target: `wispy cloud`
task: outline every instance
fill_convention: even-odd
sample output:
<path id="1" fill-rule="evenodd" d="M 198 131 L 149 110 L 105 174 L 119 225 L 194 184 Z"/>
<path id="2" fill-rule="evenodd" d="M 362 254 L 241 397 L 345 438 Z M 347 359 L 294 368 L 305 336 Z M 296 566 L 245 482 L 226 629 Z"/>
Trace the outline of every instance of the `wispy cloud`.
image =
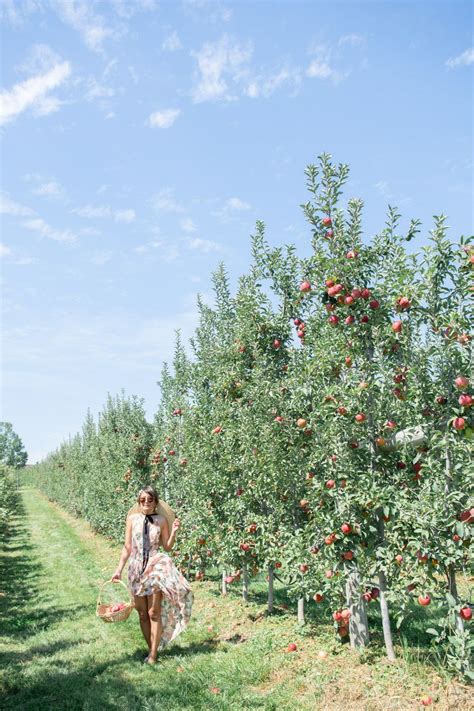
<path id="1" fill-rule="evenodd" d="M 173 262 L 179 257 L 181 253 L 176 243 L 172 243 L 161 240 L 152 240 L 151 242 L 136 246 L 133 250 L 136 254 L 143 255 L 150 257 L 156 258 L 156 256 L 167 263 Z"/>
<path id="2" fill-rule="evenodd" d="M 251 205 L 237 197 L 232 197 L 227 200 L 225 206 L 227 209 L 241 211 L 250 209 Z"/>
<path id="3" fill-rule="evenodd" d="M 176 31 L 174 31 L 166 37 L 162 44 L 162 49 L 166 51 L 176 51 L 182 49 L 182 44 L 178 35 Z"/>
<path id="4" fill-rule="evenodd" d="M 185 0 L 183 2 L 185 9 L 195 20 L 199 20 L 213 24 L 223 22 L 227 23 L 232 19 L 233 11 L 228 5 L 218 1 L 219 0 Z"/>
<path id="5" fill-rule="evenodd" d="M 381 180 L 376 183 L 373 186 L 378 193 L 384 198 L 389 201 L 393 205 L 404 205 L 408 204 L 413 201 L 411 197 L 400 195 L 396 195 L 393 191 L 392 187 L 385 180 Z"/>
<path id="6" fill-rule="evenodd" d="M 179 116 L 181 112 L 179 109 L 165 109 L 167 110 L 158 111 L 150 115 L 146 123 L 153 128 L 167 128 L 171 127 Z"/>
<path id="7" fill-rule="evenodd" d="M 1 258 L 8 256 L 12 254 L 12 249 L 3 243 L 0 243 L 0 257 L 3 257 Z"/>
<path id="8" fill-rule="evenodd" d="M 7 259 L 9 264 L 17 266 L 26 266 L 31 264 L 35 262 L 35 259 L 31 257 L 15 257 L 14 252 L 9 246 L 4 244 L 5 243 L 0 243 L 0 259 Z"/>
<path id="9" fill-rule="evenodd" d="M 229 101 L 237 98 L 230 85 L 235 84 L 239 79 L 243 68 L 249 61 L 252 55 L 252 48 L 250 44 L 242 46 L 225 34 L 218 42 L 206 42 L 200 50 L 190 54 L 197 60 L 197 69 L 195 73 L 196 81 L 191 93 L 194 103 L 199 103 L 207 101 Z"/>
<path id="10" fill-rule="evenodd" d="M 78 32 L 89 49 L 99 53 L 103 51 L 103 44 L 106 39 L 117 35 L 117 30 L 112 28 L 108 22 L 100 15 L 93 10 L 97 5 L 86 0 L 52 0 L 52 4 L 62 21 Z"/>
<path id="11" fill-rule="evenodd" d="M 55 97 L 49 96 L 50 92 L 62 85 L 71 74 L 71 67 L 69 62 L 60 62 L 44 73 L 29 78 L 13 86 L 9 91 L 5 91 L 0 94 L 0 125 L 8 123 L 29 108 L 33 109 L 35 115 L 42 116 L 47 115 L 57 110 L 62 103 Z"/>
<path id="12" fill-rule="evenodd" d="M 64 190 L 60 183 L 56 181 L 52 180 L 53 181 L 44 182 L 40 183 L 37 187 L 33 188 L 31 192 L 36 195 L 52 198 L 60 198 L 64 196 Z"/>
<path id="13" fill-rule="evenodd" d="M 463 66 L 468 66 L 474 63 L 474 48 L 467 48 L 464 52 L 457 56 L 449 58 L 445 63 L 448 67 L 452 69 L 456 67 Z"/>
<path id="14" fill-rule="evenodd" d="M 117 222 L 124 222 L 128 223 L 133 222 L 136 218 L 135 210 L 131 208 L 125 209 L 112 209 L 109 205 L 101 206 L 86 205 L 86 206 L 71 209 L 71 213 L 75 214 L 88 219 L 101 219 L 108 218 L 113 219 Z"/>
<path id="15" fill-rule="evenodd" d="M 184 212 L 184 207 L 175 200 L 174 196 L 174 192 L 172 188 L 165 188 L 153 195 L 150 202 L 152 206 L 155 210 L 160 210 L 177 213 L 180 213 Z"/>
<path id="16" fill-rule="evenodd" d="M 218 209 L 211 211 L 211 214 L 215 217 L 219 218 L 222 222 L 226 223 L 235 220 L 237 214 L 251 210 L 251 205 L 238 197 L 231 197 L 224 202 Z"/>
<path id="17" fill-rule="evenodd" d="M 98 266 L 102 266 L 111 260 L 113 256 L 113 252 L 109 251 L 102 251 L 94 253 L 90 260 L 93 265 Z"/>
<path id="18" fill-rule="evenodd" d="M 0 213 L 9 215 L 14 216 L 22 216 L 33 215 L 34 211 L 30 208 L 12 200 L 7 193 L 3 192 L 0 195 Z"/>
<path id="19" fill-rule="evenodd" d="M 187 233 L 191 233 L 195 232 L 197 228 L 195 224 L 191 218 L 186 218 L 182 220 L 180 224 L 183 231 Z"/>
<path id="20" fill-rule="evenodd" d="M 41 218 L 34 218 L 23 222 L 23 225 L 29 229 L 38 232 L 43 237 L 62 242 L 72 242 L 77 239 L 77 235 L 69 230 L 59 230 L 50 226 L 46 221 Z"/>
<path id="21" fill-rule="evenodd" d="M 202 252 L 207 253 L 211 251 L 222 251 L 222 245 L 214 241 L 198 238 L 189 239 L 188 244 L 189 248 L 193 250 L 197 250 Z"/>
<path id="22" fill-rule="evenodd" d="M 251 43 L 242 44 L 225 34 L 218 41 L 205 43 L 199 51 L 190 52 L 198 64 L 194 73 L 195 82 L 191 92 L 194 103 L 200 103 L 208 101 L 237 101 L 242 95 L 253 99 L 270 97 L 273 93 L 284 88 L 289 89 L 291 96 L 296 96 L 305 79 L 328 80 L 336 85 L 348 77 L 354 65 L 353 59 L 347 69 L 342 69 L 338 66 L 344 62 L 346 54 L 360 53 L 366 46 L 366 37 L 354 33 L 342 36 L 331 45 L 326 44 L 313 46 L 309 49 L 310 61 L 306 67 L 297 66 L 290 60 L 281 61 L 270 68 L 258 68 L 252 65 L 253 47 Z"/>
<path id="23" fill-rule="evenodd" d="M 316 59 L 311 62 L 306 71 L 306 75 L 310 78 L 327 79 L 331 79 L 336 82 L 341 81 L 345 76 L 333 68 L 325 61 Z"/>

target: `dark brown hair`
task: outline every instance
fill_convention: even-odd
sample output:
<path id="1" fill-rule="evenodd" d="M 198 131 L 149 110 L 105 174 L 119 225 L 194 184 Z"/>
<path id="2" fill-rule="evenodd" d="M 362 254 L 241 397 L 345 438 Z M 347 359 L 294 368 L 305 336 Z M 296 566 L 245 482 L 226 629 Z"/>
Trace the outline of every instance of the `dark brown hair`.
<path id="1" fill-rule="evenodd" d="M 156 503 L 155 508 L 159 502 L 159 498 L 157 493 L 155 489 L 151 486 L 147 486 L 143 488 L 138 492 L 137 501 L 139 504 L 140 502 L 140 498 L 142 494 L 146 494 L 152 497 Z"/>

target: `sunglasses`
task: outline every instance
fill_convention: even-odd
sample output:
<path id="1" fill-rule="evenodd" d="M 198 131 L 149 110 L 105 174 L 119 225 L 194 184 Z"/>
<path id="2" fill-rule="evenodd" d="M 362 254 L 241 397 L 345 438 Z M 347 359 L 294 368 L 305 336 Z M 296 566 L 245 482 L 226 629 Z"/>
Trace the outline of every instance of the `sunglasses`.
<path id="1" fill-rule="evenodd" d="M 153 503 L 154 501 L 154 499 L 150 498 L 140 498 L 139 501 L 139 503 L 144 504 L 149 503 Z"/>

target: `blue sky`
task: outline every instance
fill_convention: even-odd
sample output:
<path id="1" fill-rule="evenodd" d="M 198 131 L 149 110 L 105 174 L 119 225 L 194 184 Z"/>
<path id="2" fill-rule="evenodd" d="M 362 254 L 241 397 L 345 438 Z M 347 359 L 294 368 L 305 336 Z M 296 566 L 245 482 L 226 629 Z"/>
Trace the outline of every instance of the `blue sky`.
<path id="1" fill-rule="evenodd" d="M 163 360 L 170 360 L 176 328 L 188 339 L 197 324 L 196 293 L 211 299 L 210 274 L 224 260 L 234 285 L 250 262 L 249 238 L 257 219 L 265 220 L 271 244 L 295 243 L 306 255 L 310 236 L 299 206 L 306 198 L 304 167 L 325 150 L 352 168 L 345 196 L 364 199 L 366 238 L 382 228 L 387 204 L 398 205 L 405 226 L 411 216 L 420 218 L 424 226 L 418 244 L 425 242 L 434 214 L 447 213 L 453 239 L 472 231 L 472 3 L 453 0 L 425 2 L 211 2 L 204 0 L 182 1 L 1 0 L 3 63 L 0 113 L 2 154 L 2 420 L 11 421 L 34 463 L 81 428 L 88 406 L 96 416 L 108 396 L 121 390 L 144 398 L 150 420 L 159 400 L 158 380 Z"/>

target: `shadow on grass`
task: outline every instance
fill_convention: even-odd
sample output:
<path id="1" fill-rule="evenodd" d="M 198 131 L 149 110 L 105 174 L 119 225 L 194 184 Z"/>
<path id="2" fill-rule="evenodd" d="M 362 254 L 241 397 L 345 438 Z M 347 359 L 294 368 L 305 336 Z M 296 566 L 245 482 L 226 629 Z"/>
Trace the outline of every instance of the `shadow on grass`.
<path id="1" fill-rule="evenodd" d="M 105 709 L 154 709 L 167 710 L 192 709 L 196 711 L 210 709 L 208 684 L 200 678 L 183 677 L 175 668 L 164 664 L 166 660 L 178 657 L 213 652 L 218 643 L 213 641 L 206 641 L 183 648 L 176 646 L 164 651 L 158 664 L 154 666 L 143 664 L 143 654 L 138 652 L 132 654 L 116 655 L 112 662 L 97 662 L 92 658 L 82 659 L 76 663 L 68 660 L 63 663 L 57 661 L 54 667 L 42 667 L 39 674 L 24 676 L 21 672 L 10 676 L 5 685 L 1 709 L 20 709 L 24 711 L 47 709 L 101 711 Z M 49 653 L 46 644 L 44 650 L 39 646 L 35 651 Z M 53 653 L 55 645 L 51 645 L 49 652 Z"/>
<path id="2" fill-rule="evenodd" d="M 61 608 L 47 605 L 47 602 L 38 603 L 38 582 L 43 570 L 37 559 L 34 546 L 29 542 L 28 521 L 22 500 L 18 499 L 17 512 L 9 528 L 9 532 L 0 552 L 0 581 L 2 595 L 0 597 L 0 627 L 4 636 L 20 638 L 30 636 L 32 632 L 58 622 L 65 618 L 69 618 L 81 610 L 81 605 L 73 605 Z"/>

